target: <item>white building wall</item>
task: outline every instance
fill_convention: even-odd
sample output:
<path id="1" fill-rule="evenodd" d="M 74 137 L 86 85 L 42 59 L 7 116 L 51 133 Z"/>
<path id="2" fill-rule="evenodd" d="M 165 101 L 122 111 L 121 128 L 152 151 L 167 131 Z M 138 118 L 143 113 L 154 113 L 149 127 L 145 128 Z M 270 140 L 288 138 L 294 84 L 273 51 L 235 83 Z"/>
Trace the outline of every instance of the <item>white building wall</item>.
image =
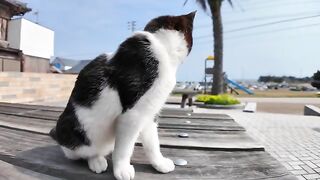
<path id="1" fill-rule="evenodd" d="M 22 19 L 14 19 L 9 22 L 8 31 L 8 35 L 9 47 L 10 47 L 22 50 L 25 55 L 27 55 L 44 58 L 48 59 L 54 55 L 54 31 L 47 28 L 34 23 L 25 19 L 21 18 Z"/>

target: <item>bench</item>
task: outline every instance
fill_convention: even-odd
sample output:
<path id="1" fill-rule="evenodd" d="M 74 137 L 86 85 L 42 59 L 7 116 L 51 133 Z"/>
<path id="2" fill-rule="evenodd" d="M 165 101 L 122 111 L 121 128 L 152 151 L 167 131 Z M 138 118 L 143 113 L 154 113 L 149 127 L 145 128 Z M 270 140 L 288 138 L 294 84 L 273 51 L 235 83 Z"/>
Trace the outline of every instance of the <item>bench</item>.
<path id="1" fill-rule="evenodd" d="M 182 97 L 180 105 L 181 108 L 184 108 L 187 100 L 188 100 L 188 105 L 190 108 L 193 104 L 193 97 L 198 94 L 202 92 L 197 90 L 191 89 L 176 89 L 172 92 L 175 93 L 183 94 L 182 95 Z"/>
<path id="2" fill-rule="evenodd" d="M 170 179 L 192 179 L 196 180 L 219 179 L 296 179 L 292 174 L 287 171 L 285 167 L 264 151 L 264 147 L 248 136 L 244 128 L 234 121 L 230 116 L 223 114 L 209 114 L 195 113 L 188 111 L 176 111 L 173 109 L 164 109 L 158 117 L 160 145 L 162 153 L 166 156 L 174 160 L 179 159 L 185 159 L 188 163 L 184 166 L 176 166 L 175 171 L 167 174 L 162 174 L 155 171 L 150 165 L 145 156 L 140 142 L 136 143 L 135 149 L 131 162 L 134 166 L 136 171 L 135 179 L 151 179 L 155 180 Z M 11 179 L 55 179 L 88 179 L 92 180 L 109 179 L 113 179 L 111 155 L 106 157 L 109 165 L 108 169 L 105 173 L 99 174 L 92 173 L 88 168 L 86 161 L 72 161 L 65 158 L 61 150 L 57 145 L 48 135 L 49 130 L 54 126 L 58 117 L 61 113 L 63 109 L 54 107 L 17 104 L 0 103 L 0 166 L 2 169 L 0 172 L 0 177 Z M 179 133 L 187 133 L 189 138 L 179 138 Z"/>

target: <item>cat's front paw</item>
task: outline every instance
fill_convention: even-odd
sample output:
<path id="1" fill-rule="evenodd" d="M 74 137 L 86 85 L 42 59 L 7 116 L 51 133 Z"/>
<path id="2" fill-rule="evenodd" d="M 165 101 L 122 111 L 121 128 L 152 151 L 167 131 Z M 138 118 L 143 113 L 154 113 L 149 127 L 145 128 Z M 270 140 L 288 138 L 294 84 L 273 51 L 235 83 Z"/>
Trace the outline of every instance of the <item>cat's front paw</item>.
<path id="1" fill-rule="evenodd" d="M 91 170 L 96 173 L 100 173 L 106 171 L 106 170 L 108 166 L 107 161 L 104 157 L 100 156 L 96 157 L 95 157 L 88 159 L 88 163 L 90 170 Z"/>
<path id="2" fill-rule="evenodd" d="M 135 175 L 135 171 L 133 166 L 129 164 L 126 164 L 122 165 L 118 165 L 114 167 L 114 175 L 117 180 L 133 180 Z"/>
<path id="3" fill-rule="evenodd" d="M 172 160 L 164 157 L 165 158 L 163 158 L 160 160 L 159 160 L 152 164 L 153 167 L 159 172 L 164 173 L 168 173 L 174 170 L 175 168 L 175 166 Z"/>

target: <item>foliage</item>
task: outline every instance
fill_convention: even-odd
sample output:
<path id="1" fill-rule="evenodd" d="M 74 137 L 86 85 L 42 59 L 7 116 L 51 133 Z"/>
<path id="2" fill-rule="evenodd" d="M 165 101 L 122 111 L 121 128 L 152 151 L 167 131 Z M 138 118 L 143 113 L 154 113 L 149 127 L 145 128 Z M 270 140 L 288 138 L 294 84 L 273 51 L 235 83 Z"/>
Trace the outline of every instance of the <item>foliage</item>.
<path id="1" fill-rule="evenodd" d="M 309 77 L 298 78 L 293 76 L 260 76 L 258 80 L 260 82 L 266 82 L 264 83 L 270 82 L 281 83 L 285 81 L 285 82 L 292 83 L 296 83 L 298 82 L 303 83 L 307 83 L 311 82 L 311 78 Z"/>
<path id="2" fill-rule="evenodd" d="M 202 9 L 206 11 L 207 7 L 207 3 L 210 4 L 208 1 L 211 1 L 209 0 L 196 0 L 196 1 L 202 8 Z M 231 6 L 233 6 L 232 1 L 233 0 L 228 0 L 228 1 Z M 217 0 L 221 2 L 224 0 Z M 186 0 L 185 3 L 186 5 L 186 2 L 189 0 Z"/>
<path id="3" fill-rule="evenodd" d="M 313 82 L 312 80 L 311 85 L 319 90 L 320 90 L 320 71 L 319 70 L 312 76 Z"/>
<path id="4" fill-rule="evenodd" d="M 320 81 L 320 71 L 318 70 L 317 72 L 313 74 L 312 78 L 314 79 L 312 80 Z"/>
<path id="5" fill-rule="evenodd" d="M 240 101 L 234 98 L 234 97 L 227 94 L 222 94 L 220 95 L 201 95 L 197 96 L 197 97 L 196 101 L 200 102 L 204 102 L 206 104 L 225 105 L 233 105 L 240 104 Z"/>

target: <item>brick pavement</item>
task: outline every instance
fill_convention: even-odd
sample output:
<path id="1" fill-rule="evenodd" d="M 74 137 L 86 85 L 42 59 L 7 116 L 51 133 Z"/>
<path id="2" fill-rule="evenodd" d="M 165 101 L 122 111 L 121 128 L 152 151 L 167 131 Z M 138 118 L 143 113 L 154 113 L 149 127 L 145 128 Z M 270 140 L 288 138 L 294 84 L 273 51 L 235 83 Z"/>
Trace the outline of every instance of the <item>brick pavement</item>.
<path id="1" fill-rule="evenodd" d="M 261 113 L 251 114 L 238 112 L 228 113 L 248 131 L 249 135 L 265 146 L 266 151 L 279 161 L 292 173 L 302 180 L 309 179 L 320 179 L 320 117 L 313 117 L 292 115 L 288 115 L 265 113 Z"/>

